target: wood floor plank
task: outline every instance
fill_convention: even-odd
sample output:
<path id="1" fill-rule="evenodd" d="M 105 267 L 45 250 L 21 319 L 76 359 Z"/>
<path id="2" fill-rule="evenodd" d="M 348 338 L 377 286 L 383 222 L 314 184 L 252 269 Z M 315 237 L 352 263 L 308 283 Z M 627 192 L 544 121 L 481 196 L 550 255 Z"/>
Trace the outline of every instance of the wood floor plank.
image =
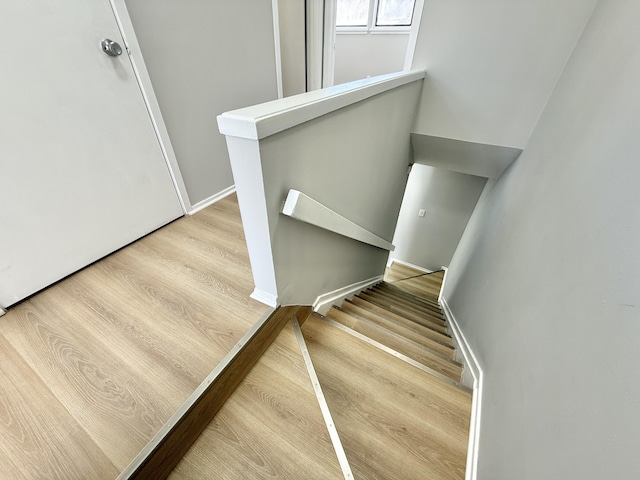
<path id="1" fill-rule="evenodd" d="M 4 337 L 0 334 L 0 375 L 2 379 L 2 392 L 0 396 L 0 453 L 1 477 L 9 479 L 68 479 L 113 478 L 119 473 L 115 467 L 41 380 Z"/>
<path id="2" fill-rule="evenodd" d="M 0 333 L 68 413 L 75 423 L 119 471 L 123 469 L 227 352 L 262 315 L 267 307 L 249 298 L 253 284 L 236 197 L 232 195 L 193 216 L 180 219 L 54 285 L 13 308 L 0 320 Z M 56 416 L 43 413 L 38 420 L 52 424 L 43 434 L 53 449 L 64 449 L 61 438 L 47 432 L 62 428 Z M 5 460 L 16 465 L 32 461 L 26 452 L 8 449 L 0 437 L 0 449 L 12 453 Z M 109 475 L 86 475 L 82 478 L 114 478 Z M 0 377 L 0 392 L 10 391 Z M 41 470 L 47 470 L 47 458 L 41 458 Z M 82 466 L 86 459 L 78 457 L 72 460 Z"/>
<path id="3" fill-rule="evenodd" d="M 352 469 L 356 478 L 413 479 L 431 479 L 444 480 L 464 478 L 471 402 L 470 394 L 413 367 L 311 316 L 303 327 L 308 348 Z"/>
<path id="4" fill-rule="evenodd" d="M 306 318 L 311 312 L 311 307 L 297 306 L 279 307 L 260 327 L 242 347 L 230 363 L 208 381 L 205 389 L 193 404 L 189 405 L 182 416 L 171 424 L 171 428 L 167 433 L 148 453 L 142 461 L 127 478 L 144 480 L 151 479 L 163 479 L 167 477 L 229 398 L 291 318 Z"/>
<path id="5" fill-rule="evenodd" d="M 20 323 L 12 321 L 3 324 L 3 333 L 29 365 L 43 380 L 45 384 L 95 442 L 118 468 L 123 468 L 171 414 L 175 407 L 160 391 L 143 376 L 137 375 L 127 368 L 127 362 L 119 357 L 81 325 L 56 324 L 51 318 L 64 318 L 68 316 L 67 310 L 47 300 L 51 292 L 47 291 L 32 299 L 28 305 L 21 305 L 10 320 L 17 319 Z"/>
<path id="6" fill-rule="evenodd" d="M 275 478 L 302 479 L 342 479 L 342 474 L 300 352 L 292 327 L 288 324 L 247 376 L 176 468 L 169 478 L 175 480 L 184 478 L 194 480 L 215 478 L 234 479 L 268 479 Z"/>

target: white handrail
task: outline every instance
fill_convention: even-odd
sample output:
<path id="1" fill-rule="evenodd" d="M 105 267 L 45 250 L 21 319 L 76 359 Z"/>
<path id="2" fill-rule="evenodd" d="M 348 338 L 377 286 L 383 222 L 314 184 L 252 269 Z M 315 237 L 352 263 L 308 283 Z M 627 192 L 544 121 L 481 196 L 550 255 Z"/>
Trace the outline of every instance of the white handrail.
<path id="1" fill-rule="evenodd" d="M 269 102 L 224 113 L 217 117 L 219 132 L 225 135 L 256 140 L 261 139 L 379 94 L 425 78 L 425 70 L 415 70 L 413 71 L 392 73 L 355 81 L 276 100 Z"/>
<path id="2" fill-rule="evenodd" d="M 355 240 L 392 252 L 395 248 L 391 243 L 360 226 L 306 195 L 294 189 L 290 189 L 281 212 L 283 214 L 295 219 L 330 231 Z"/>

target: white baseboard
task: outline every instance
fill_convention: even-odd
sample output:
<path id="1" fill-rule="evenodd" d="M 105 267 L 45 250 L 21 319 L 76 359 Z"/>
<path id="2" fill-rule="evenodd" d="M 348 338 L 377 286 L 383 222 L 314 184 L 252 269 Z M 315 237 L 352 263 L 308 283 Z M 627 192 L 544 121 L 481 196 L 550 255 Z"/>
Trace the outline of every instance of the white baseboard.
<path id="1" fill-rule="evenodd" d="M 444 288 L 445 290 L 445 285 L 447 278 L 448 271 L 448 267 L 444 266 L 441 266 L 442 270 L 444 270 L 443 280 L 440 287 L 440 292 L 438 298 L 438 302 L 440 303 L 443 296 Z"/>
<path id="2" fill-rule="evenodd" d="M 383 276 L 381 275 L 363 281 L 352 284 L 318 296 L 313 304 L 313 309 L 314 311 L 324 315 L 331 307 L 334 303 L 341 303 L 346 298 L 372 285 L 382 281 Z"/>
<path id="3" fill-rule="evenodd" d="M 6 310 L 5 310 L 2 308 L 0 308 L 0 317 L 6 314 L 7 313 Z"/>
<path id="4" fill-rule="evenodd" d="M 192 215 L 205 208 L 213 204 L 231 194 L 236 191 L 235 184 L 193 205 L 186 215 Z"/>
<path id="5" fill-rule="evenodd" d="M 278 297 L 272 294 L 259 289 L 255 288 L 253 292 L 250 295 L 251 298 L 271 307 L 275 307 L 278 306 Z"/>
<path id="6" fill-rule="evenodd" d="M 433 273 L 433 271 L 417 265 L 404 261 L 393 258 L 389 258 L 387 265 L 389 268 L 393 263 L 397 263 L 426 273 Z"/>
<path id="7" fill-rule="evenodd" d="M 455 340 L 464 358 L 464 363 L 469 369 L 473 378 L 473 395 L 467 460 L 465 480 L 477 480 L 477 475 L 478 455 L 481 419 L 481 414 L 483 387 L 483 370 L 475 355 L 471 349 L 464 335 L 460 329 L 459 325 L 447 303 L 446 299 L 441 297 L 439 300 L 443 311 L 451 328 Z"/>

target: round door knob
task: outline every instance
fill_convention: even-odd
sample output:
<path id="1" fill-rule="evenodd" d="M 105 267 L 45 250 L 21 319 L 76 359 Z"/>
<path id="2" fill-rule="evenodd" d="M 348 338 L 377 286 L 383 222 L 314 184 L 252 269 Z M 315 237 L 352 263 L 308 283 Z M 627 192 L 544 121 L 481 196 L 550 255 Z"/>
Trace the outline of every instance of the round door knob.
<path id="1" fill-rule="evenodd" d="M 109 39 L 103 39 L 100 44 L 103 51 L 105 53 L 109 56 L 114 57 L 118 56 L 122 54 L 122 49 L 120 45 L 116 42 Z"/>

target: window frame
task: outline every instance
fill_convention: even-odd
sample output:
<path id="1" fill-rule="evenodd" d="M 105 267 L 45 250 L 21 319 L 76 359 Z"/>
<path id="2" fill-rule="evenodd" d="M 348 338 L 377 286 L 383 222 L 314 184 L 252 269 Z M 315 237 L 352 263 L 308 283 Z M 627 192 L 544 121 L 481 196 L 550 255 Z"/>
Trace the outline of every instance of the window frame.
<path id="1" fill-rule="evenodd" d="M 376 25 L 376 21 L 379 5 L 379 0 L 369 0 L 369 5 L 366 26 L 336 26 L 336 33 L 359 34 L 395 34 L 406 34 L 410 32 L 414 20 L 417 0 L 413 0 L 414 4 L 411 20 L 411 24 L 407 25 L 395 26 L 390 25 L 380 26 Z"/>

